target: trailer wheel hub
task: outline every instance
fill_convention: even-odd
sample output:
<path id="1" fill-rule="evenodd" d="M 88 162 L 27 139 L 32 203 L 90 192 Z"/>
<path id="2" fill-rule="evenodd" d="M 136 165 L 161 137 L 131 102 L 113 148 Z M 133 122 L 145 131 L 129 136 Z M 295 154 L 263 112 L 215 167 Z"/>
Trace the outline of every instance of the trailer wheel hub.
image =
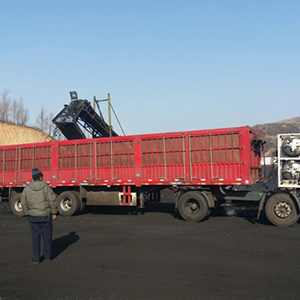
<path id="1" fill-rule="evenodd" d="M 17 201 L 15 204 L 15 209 L 17 212 L 21 212 L 22 210 L 22 206 L 21 201 Z"/>
<path id="2" fill-rule="evenodd" d="M 71 209 L 72 203 L 71 199 L 67 198 L 66 198 L 61 202 L 61 206 L 60 204 L 62 210 L 67 211 L 69 211 Z"/>
<path id="3" fill-rule="evenodd" d="M 191 199 L 190 202 L 189 200 L 186 206 L 186 209 L 189 214 L 194 214 L 198 212 L 199 210 L 199 206 L 197 202 L 195 200 Z"/>
<path id="4" fill-rule="evenodd" d="M 196 203 L 192 203 L 191 205 L 191 209 L 196 210 L 197 208 L 197 204 Z"/>
<path id="5" fill-rule="evenodd" d="M 275 209 L 275 214 L 280 218 L 285 218 L 289 217 L 292 212 L 292 209 L 290 205 L 286 202 L 280 202 L 276 204 Z"/>

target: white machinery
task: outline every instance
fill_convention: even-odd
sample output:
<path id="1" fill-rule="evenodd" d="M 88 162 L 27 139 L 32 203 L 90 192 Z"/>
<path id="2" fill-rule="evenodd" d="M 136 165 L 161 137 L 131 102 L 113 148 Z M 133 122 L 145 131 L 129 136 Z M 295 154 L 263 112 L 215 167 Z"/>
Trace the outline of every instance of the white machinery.
<path id="1" fill-rule="evenodd" d="M 279 134 L 278 137 L 278 187 L 283 188 L 300 188 L 300 134 Z"/>

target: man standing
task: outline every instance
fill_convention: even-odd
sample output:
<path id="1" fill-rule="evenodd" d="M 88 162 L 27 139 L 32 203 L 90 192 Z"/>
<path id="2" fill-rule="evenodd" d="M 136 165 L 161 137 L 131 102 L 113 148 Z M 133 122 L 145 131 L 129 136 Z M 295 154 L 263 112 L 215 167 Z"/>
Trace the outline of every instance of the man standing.
<path id="1" fill-rule="evenodd" d="M 52 237 L 53 227 L 52 220 L 56 219 L 57 210 L 56 201 L 56 197 L 52 189 L 47 182 L 43 181 L 43 173 L 38 169 L 32 169 L 32 176 L 33 182 L 29 183 L 24 189 L 22 193 L 21 200 L 23 210 L 29 222 L 31 233 L 31 239 L 33 256 L 31 262 L 36 264 L 40 263 L 41 236 L 43 240 L 44 252 L 44 257 L 46 261 L 51 261 L 52 257 Z"/>

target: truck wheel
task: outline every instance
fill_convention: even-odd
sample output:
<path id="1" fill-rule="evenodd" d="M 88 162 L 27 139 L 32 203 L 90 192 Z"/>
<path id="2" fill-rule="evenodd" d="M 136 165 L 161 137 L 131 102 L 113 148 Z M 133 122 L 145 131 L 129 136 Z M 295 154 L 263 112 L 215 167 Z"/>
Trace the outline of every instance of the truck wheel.
<path id="1" fill-rule="evenodd" d="M 201 194 L 201 192 L 195 191 L 185 192 L 179 199 L 178 208 L 179 212 L 183 219 L 184 219 L 188 221 L 198 222 L 204 219 L 209 215 L 209 211 L 207 202 L 205 198 Z"/>
<path id="2" fill-rule="evenodd" d="M 299 214 L 297 210 L 296 206 L 294 202 L 288 194 L 280 193 L 279 194 L 275 194 L 270 197 L 267 201 L 266 205 L 265 210 L 266 215 L 269 221 L 273 224 L 280 227 L 287 227 L 291 226 L 297 222 L 299 218 Z"/>
<path id="3" fill-rule="evenodd" d="M 71 216 L 75 214 L 78 210 L 80 208 L 80 204 L 79 200 L 76 196 L 73 191 L 65 191 L 60 194 L 57 199 L 57 207 L 58 211 L 61 216 Z"/>
<path id="4" fill-rule="evenodd" d="M 78 191 L 72 191 L 72 192 L 77 199 L 77 200 L 79 203 L 79 205 L 77 213 L 79 214 L 85 209 L 86 203 L 82 201 L 82 200 Z"/>
<path id="5" fill-rule="evenodd" d="M 21 193 L 16 193 L 10 201 L 11 209 L 14 215 L 19 217 L 23 217 L 24 215 L 24 214 L 21 202 Z"/>

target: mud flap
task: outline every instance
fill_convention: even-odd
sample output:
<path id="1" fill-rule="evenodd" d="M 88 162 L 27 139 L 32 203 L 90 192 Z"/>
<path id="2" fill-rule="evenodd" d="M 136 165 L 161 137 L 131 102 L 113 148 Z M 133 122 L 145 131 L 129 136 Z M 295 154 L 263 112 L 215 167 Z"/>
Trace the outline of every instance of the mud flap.
<path id="1" fill-rule="evenodd" d="M 264 194 L 261 199 L 259 205 L 257 216 L 257 221 L 260 217 L 262 209 L 263 210 L 266 198 L 266 194 Z"/>

